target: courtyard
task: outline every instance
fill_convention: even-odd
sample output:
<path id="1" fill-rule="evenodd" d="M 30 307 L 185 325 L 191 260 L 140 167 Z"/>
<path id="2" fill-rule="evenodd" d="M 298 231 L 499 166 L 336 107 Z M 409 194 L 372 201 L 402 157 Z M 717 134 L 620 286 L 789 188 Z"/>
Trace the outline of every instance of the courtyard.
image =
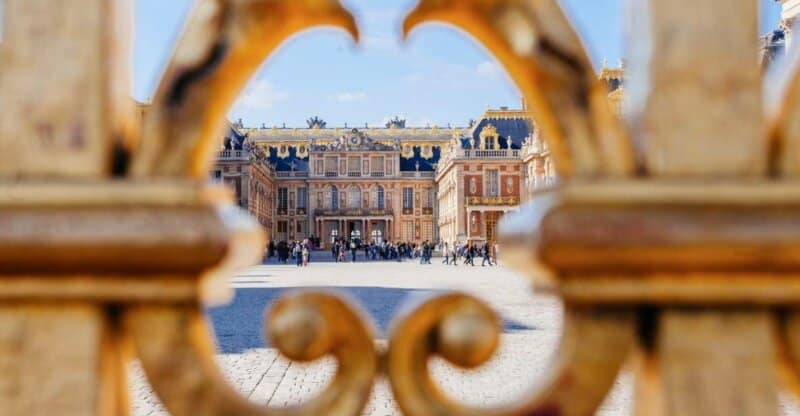
<path id="1" fill-rule="evenodd" d="M 334 361 L 325 359 L 309 364 L 293 363 L 282 357 L 266 343 L 262 334 L 263 313 L 272 300 L 291 290 L 323 287 L 343 292 L 358 302 L 372 318 L 378 338 L 377 343 L 382 345 L 394 314 L 402 305 L 415 297 L 455 290 L 465 291 L 484 299 L 503 316 L 504 329 L 499 351 L 488 364 L 475 371 L 462 371 L 441 362 L 434 362 L 434 376 L 446 392 L 461 401 L 482 406 L 490 406 L 514 400 L 524 394 L 544 372 L 557 345 L 561 324 L 561 306 L 557 299 L 533 293 L 528 280 L 522 275 L 502 267 L 445 266 L 435 257 L 432 265 L 419 265 L 417 261 L 336 263 L 330 262 L 328 253 L 315 252 L 318 261 L 305 268 L 276 264 L 254 266 L 241 271 L 230 280 L 235 290 L 235 298 L 229 305 L 209 309 L 218 345 L 218 362 L 231 384 L 252 401 L 273 406 L 286 406 L 299 403 L 323 389 L 335 370 Z M 134 363 L 131 373 L 133 415 L 167 415 L 149 388 L 140 369 Z M 631 377 L 623 373 L 599 414 L 604 415 L 630 414 L 632 390 Z M 379 380 L 364 414 L 381 416 L 399 414 L 385 380 Z M 784 414 L 797 414 L 795 403 L 782 400 Z"/>

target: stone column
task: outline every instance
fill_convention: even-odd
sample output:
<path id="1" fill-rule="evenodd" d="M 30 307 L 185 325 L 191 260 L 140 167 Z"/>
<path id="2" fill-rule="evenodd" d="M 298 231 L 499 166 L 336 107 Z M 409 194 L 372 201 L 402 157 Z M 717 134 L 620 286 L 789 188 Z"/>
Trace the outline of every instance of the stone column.
<path id="1" fill-rule="evenodd" d="M 472 212 L 473 212 L 469 207 L 465 207 L 465 221 L 461 222 L 463 226 L 465 223 L 465 234 L 468 241 L 471 237 L 472 233 Z"/>

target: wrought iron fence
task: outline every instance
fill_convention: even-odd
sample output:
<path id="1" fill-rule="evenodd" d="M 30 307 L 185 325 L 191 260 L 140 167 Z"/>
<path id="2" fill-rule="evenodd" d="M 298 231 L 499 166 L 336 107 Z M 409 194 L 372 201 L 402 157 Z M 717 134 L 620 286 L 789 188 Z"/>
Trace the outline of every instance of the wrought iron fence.
<path id="1" fill-rule="evenodd" d="M 228 296 L 213 280 L 262 255 L 263 238 L 256 223 L 231 207 L 229 195 L 204 182 L 229 105 L 267 55 L 288 36 L 307 27 L 334 24 L 358 38 L 354 18 L 335 0 L 203 0 L 188 22 L 139 133 L 127 98 L 126 2 L 105 0 L 68 1 L 4 0 L 5 31 L 0 58 L 0 150 L 12 145 L 17 151 L 0 153 L 0 346 L 0 414 L 125 414 L 125 359 L 138 357 L 154 390 L 169 411 L 177 415 L 358 415 L 378 374 L 387 376 L 401 410 L 408 415 L 580 415 L 594 413 L 629 357 L 637 384 L 636 413 L 689 415 L 778 413 L 774 366 L 780 362 L 795 389 L 800 347 L 800 238 L 800 184 L 800 114 L 798 59 L 785 69 L 785 89 L 765 119 L 757 54 L 757 2 L 750 0 L 642 0 L 629 3 L 643 18 L 633 21 L 630 70 L 638 81 L 627 88 L 636 111 L 629 128 L 616 119 L 580 41 L 555 0 L 422 0 L 404 21 L 404 33 L 427 21 L 438 20 L 461 27 L 496 54 L 527 99 L 559 168 L 562 185 L 505 220 L 504 257 L 565 300 L 565 327 L 554 364 L 541 385 L 518 403 L 495 409 L 467 407 L 447 397 L 430 378 L 428 363 L 436 355 L 460 367 L 473 368 L 488 360 L 499 343 L 500 320 L 486 304 L 469 295 L 454 293 L 430 297 L 398 316 L 386 349 L 378 348 L 359 308 L 335 293 L 307 292 L 282 297 L 267 315 L 266 331 L 273 344 L 288 358 L 304 362 L 331 354 L 339 363 L 332 383 L 317 397 L 295 408 L 261 408 L 236 394 L 216 369 L 212 337 L 203 313 L 204 305 Z"/>

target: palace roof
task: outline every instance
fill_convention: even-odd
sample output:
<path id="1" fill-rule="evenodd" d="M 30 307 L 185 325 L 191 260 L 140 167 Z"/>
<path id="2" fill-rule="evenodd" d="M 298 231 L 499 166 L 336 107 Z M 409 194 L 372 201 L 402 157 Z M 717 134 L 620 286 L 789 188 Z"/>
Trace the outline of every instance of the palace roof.
<path id="1" fill-rule="evenodd" d="M 510 110 L 506 108 L 502 108 L 498 110 L 489 109 L 485 111 L 481 118 L 475 123 L 467 136 L 462 139 L 462 148 L 468 148 L 472 147 L 471 140 L 475 143 L 480 143 L 480 135 L 482 131 L 490 125 L 496 129 L 500 148 L 505 148 L 520 149 L 524 140 L 533 133 L 533 122 L 532 115 L 529 111 L 523 110 Z"/>
<path id="2" fill-rule="evenodd" d="M 328 139 L 333 140 L 349 133 L 352 129 L 356 128 L 374 140 L 392 140 L 396 138 L 402 141 L 449 141 L 455 134 L 462 135 L 467 133 L 468 129 L 464 128 L 439 127 L 435 126 L 422 128 L 416 127 L 399 128 L 395 127 L 387 128 L 383 127 L 377 128 L 371 127 L 347 126 L 349 127 L 325 128 L 285 128 L 281 127 L 263 128 L 239 128 L 241 132 L 246 133 L 254 142 L 267 141 L 307 141 L 315 139 Z"/>
<path id="3" fill-rule="evenodd" d="M 225 150 L 243 150 L 244 143 L 247 135 L 240 132 L 235 128 L 233 126 L 229 126 L 223 139 L 223 145 Z"/>

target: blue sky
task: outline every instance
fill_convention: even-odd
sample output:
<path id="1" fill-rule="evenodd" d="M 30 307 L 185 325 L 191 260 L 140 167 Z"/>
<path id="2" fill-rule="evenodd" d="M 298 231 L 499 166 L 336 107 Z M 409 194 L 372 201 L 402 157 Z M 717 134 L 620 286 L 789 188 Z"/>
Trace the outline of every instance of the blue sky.
<path id="1" fill-rule="evenodd" d="M 311 30 L 290 40 L 264 64 L 229 113 L 231 120 L 242 118 L 247 126 L 304 126 L 308 117 L 319 115 L 331 125 L 340 126 L 347 122 L 349 126 L 377 125 L 396 115 L 406 118 L 411 125 L 465 125 L 470 118 L 477 118 L 486 107 L 519 106 L 519 92 L 491 55 L 470 38 L 452 27 L 429 25 L 415 31 L 408 43 L 400 42 L 399 27 L 403 14 L 415 4 L 415 0 L 344 0 L 345 5 L 356 14 L 362 33 L 362 43 L 355 47 L 343 33 L 330 29 Z M 134 97 L 141 101 L 147 100 L 152 94 L 193 0 L 137 0 L 136 27 Z M 624 54 L 624 0 L 562 0 L 563 6 L 583 37 L 596 67 L 601 67 L 604 58 L 614 65 Z M 759 0 L 762 4 L 761 24 L 763 33 L 777 26 L 779 9 L 773 0 Z"/>

